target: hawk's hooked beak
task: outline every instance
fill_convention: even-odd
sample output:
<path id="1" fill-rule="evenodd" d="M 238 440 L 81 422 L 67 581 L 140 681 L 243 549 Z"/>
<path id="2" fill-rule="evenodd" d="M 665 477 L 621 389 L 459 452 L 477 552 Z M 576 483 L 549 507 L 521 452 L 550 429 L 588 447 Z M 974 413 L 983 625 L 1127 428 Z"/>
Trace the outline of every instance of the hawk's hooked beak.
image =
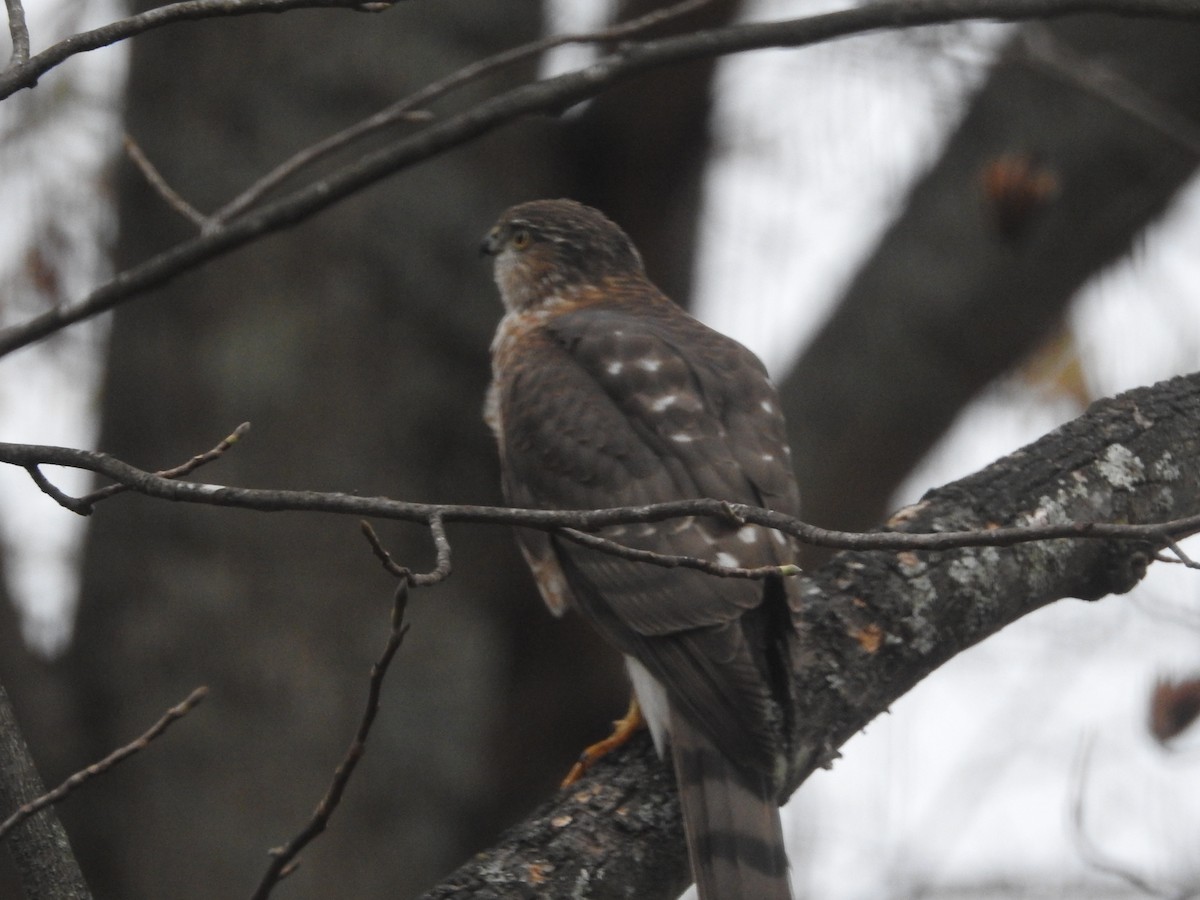
<path id="1" fill-rule="evenodd" d="M 493 228 L 483 240 L 480 246 L 480 255 L 489 255 L 493 256 L 500 252 L 501 244 L 500 234 L 498 228 Z"/>

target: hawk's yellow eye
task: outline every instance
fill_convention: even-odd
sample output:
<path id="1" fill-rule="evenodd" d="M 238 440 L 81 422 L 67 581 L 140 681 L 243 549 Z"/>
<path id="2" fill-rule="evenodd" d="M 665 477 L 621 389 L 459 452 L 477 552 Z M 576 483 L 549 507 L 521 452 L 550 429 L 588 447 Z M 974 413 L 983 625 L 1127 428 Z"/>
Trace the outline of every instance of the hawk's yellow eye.
<path id="1" fill-rule="evenodd" d="M 529 246 L 532 240 L 530 232 L 525 229 L 518 229 L 512 234 L 511 243 L 514 248 L 518 250 L 523 250 Z"/>

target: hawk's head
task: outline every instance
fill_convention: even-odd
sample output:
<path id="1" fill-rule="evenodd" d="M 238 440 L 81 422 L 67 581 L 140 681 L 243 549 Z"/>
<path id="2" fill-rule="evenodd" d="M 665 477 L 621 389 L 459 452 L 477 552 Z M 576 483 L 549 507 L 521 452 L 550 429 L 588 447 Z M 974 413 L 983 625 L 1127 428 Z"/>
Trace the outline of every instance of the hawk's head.
<path id="1" fill-rule="evenodd" d="M 616 276 L 642 276 L 643 270 L 640 255 L 629 238 L 619 227 L 597 210 L 574 201 L 563 199 L 533 201 L 512 207 L 505 212 L 483 241 L 481 252 L 495 256 L 495 278 L 505 305 L 510 310 L 528 309 L 554 297 L 564 298 L 574 288 L 600 285 L 605 279 Z"/>

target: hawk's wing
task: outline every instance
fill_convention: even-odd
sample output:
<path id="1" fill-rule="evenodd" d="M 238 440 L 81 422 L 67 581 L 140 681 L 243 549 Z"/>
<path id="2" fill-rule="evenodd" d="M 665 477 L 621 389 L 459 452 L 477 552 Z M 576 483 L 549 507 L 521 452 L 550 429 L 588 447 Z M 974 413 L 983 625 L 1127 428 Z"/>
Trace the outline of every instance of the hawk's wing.
<path id="1" fill-rule="evenodd" d="M 642 302 L 633 316 L 609 305 L 562 312 L 529 333 L 521 346 L 522 359 L 509 366 L 498 385 L 504 446 L 511 449 L 505 465 L 505 488 L 510 502 L 520 506 L 587 509 L 707 497 L 797 512 L 798 499 L 776 395 L 758 359 L 739 344 L 707 328 L 675 307 Z M 620 649 L 640 660 L 665 685 L 671 698 L 735 761 L 770 766 L 776 742 L 769 674 L 761 667 L 768 631 L 760 613 L 742 617 L 762 604 L 764 582 L 713 577 L 688 568 L 671 569 L 617 558 L 534 532 L 521 536 L 532 560 L 557 560 L 570 595 Z M 631 547 L 667 554 L 707 558 L 729 566 L 753 567 L 791 562 L 791 543 L 768 530 L 709 519 L 687 519 L 607 528 L 599 534 Z"/>

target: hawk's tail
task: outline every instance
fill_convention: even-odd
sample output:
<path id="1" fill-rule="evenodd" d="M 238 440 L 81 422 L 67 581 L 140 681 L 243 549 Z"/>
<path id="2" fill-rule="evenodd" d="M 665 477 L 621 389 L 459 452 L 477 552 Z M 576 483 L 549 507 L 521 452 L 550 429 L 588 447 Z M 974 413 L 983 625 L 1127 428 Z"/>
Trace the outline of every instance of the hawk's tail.
<path id="1" fill-rule="evenodd" d="M 791 900 L 786 855 L 778 806 L 766 778 L 756 777 L 737 768 L 719 752 L 712 742 L 680 713 L 671 710 L 671 743 L 692 871 L 701 900 Z"/>

